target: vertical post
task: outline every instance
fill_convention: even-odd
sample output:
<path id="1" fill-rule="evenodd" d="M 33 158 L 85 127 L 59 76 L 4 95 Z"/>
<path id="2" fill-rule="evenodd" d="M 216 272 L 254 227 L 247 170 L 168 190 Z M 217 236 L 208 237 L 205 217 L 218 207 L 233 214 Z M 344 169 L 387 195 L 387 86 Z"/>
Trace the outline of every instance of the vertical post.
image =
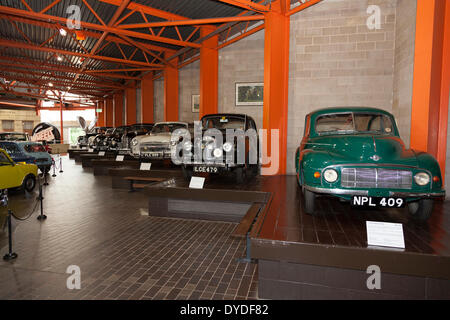
<path id="1" fill-rule="evenodd" d="M 449 61 L 450 50 L 449 45 L 449 35 L 450 17 L 449 10 L 450 4 L 444 0 L 418 0 L 417 6 L 415 52 L 412 108 L 411 123 L 411 148 L 433 154 L 439 161 L 443 178 L 445 174 L 445 163 L 447 139 L 448 105 L 450 72 Z"/>
<path id="2" fill-rule="evenodd" d="M 9 261 L 17 258 L 18 255 L 12 251 L 12 221 L 11 223 L 12 215 L 12 211 L 10 210 L 8 210 L 7 222 L 8 226 L 8 253 L 4 255 L 3 259 L 6 261 Z"/>
<path id="3" fill-rule="evenodd" d="M 200 119 L 204 114 L 218 113 L 218 52 L 217 48 L 218 44 L 218 34 L 204 41 L 200 50 L 200 114 L 199 112 Z M 206 26 L 200 28 L 200 38 L 204 37 L 215 30 L 216 27 Z"/>
<path id="4" fill-rule="evenodd" d="M 119 93 L 114 94 L 113 100 L 114 110 L 114 126 L 117 127 L 122 126 L 123 124 L 123 93 L 121 92 Z"/>
<path id="5" fill-rule="evenodd" d="M 173 66 L 167 64 L 164 69 L 164 121 L 178 121 L 179 109 L 178 105 L 179 101 L 179 95 L 178 91 L 179 87 L 179 78 L 177 64 L 178 66 L 178 58 L 177 58 L 170 61 Z"/>
<path id="6" fill-rule="evenodd" d="M 96 110 L 96 112 L 98 119 L 97 125 L 100 127 L 106 126 L 105 125 L 105 113 L 106 115 L 105 108 L 105 102 L 103 101 L 98 101 L 97 104 L 97 110 L 102 110 L 98 112 Z"/>
<path id="7" fill-rule="evenodd" d="M 63 103 L 61 98 L 60 101 L 60 121 L 61 139 L 60 143 L 64 143 L 64 134 L 63 117 Z"/>
<path id="8" fill-rule="evenodd" d="M 105 102 L 106 106 L 105 110 L 106 112 L 106 126 L 111 127 L 115 126 L 114 125 L 114 120 L 113 115 L 114 111 L 113 104 L 113 99 L 110 97 L 108 97 Z"/>
<path id="9" fill-rule="evenodd" d="M 272 10 L 265 14 L 265 40 L 264 63 L 264 96 L 263 119 L 263 128 L 267 130 L 267 140 L 262 142 L 267 145 L 267 152 L 272 158 L 272 164 L 277 154 L 279 161 L 278 174 L 286 174 L 287 140 L 288 93 L 289 57 L 289 48 L 290 18 L 284 15 L 286 8 L 290 7 L 283 3 L 284 0 L 280 0 L 272 4 Z M 279 141 L 273 145 L 278 146 L 278 150 L 271 150 L 271 130 L 279 129 Z M 265 169 L 271 165 L 263 165 L 262 173 L 265 174 Z"/>
<path id="10" fill-rule="evenodd" d="M 143 123 L 154 123 L 154 89 L 153 72 L 150 72 L 142 78 L 141 83 L 141 110 L 142 114 L 141 118 Z"/>
<path id="11" fill-rule="evenodd" d="M 136 89 L 137 88 L 133 87 L 131 88 L 127 88 L 125 91 L 125 97 L 126 107 L 125 105 L 126 111 L 126 124 L 129 125 L 135 124 L 137 120 L 136 107 Z"/>

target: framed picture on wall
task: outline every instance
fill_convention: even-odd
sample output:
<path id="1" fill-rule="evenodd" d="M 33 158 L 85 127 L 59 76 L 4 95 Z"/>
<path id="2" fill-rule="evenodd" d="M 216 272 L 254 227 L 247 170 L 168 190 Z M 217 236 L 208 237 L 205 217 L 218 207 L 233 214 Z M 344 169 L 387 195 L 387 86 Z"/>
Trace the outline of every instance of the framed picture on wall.
<path id="1" fill-rule="evenodd" d="M 198 113 L 199 111 L 200 99 L 200 95 L 192 95 L 192 112 L 194 113 Z"/>
<path id="2" fill-rule="evenodd" d="M 236 99 L 236 106 L 262 106 L 263 102 L 264 84 L 262 83 L 236 83 L 236 93 L 235 91 Z"/>

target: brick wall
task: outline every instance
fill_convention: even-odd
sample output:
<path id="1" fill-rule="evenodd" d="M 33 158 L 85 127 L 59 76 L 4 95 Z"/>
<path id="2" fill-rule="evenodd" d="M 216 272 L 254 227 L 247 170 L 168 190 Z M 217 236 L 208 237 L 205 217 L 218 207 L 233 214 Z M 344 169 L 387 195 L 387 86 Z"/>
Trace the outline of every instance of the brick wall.
<path id="1" fill-rule="evenodd" d="M 12 131 L 19 132 L 23 132 L 23 121 L 33 121 L 33 129 L 40 121 L 40 117 L 35 114 L 37 113 L 33 110 L 27 111 L 29 110 L 20 110 L 4 109 L 0 109 L 0 132 L 4 131 L 2 127 L 1 120 L 14 120 L 14 130 Z M 9 129 L 5 131 L 10 131 Z"/>
<path id="2" fill-rule="evenodd" d="M 241 82 L 249 82 L 264 83 L 264 31 L 260 31 L 233 44 L 220 50 L 219 53 L 219 77 L 218 108 L 219 112 L 230 113 L 243 113 L 253 117 L 256 122 L 258 128 L 262 128 L 263 112 L 263 106 L 235 106 L 235 84 Z"/>
<path id="3" fill-rule="evenodd" d="M 392 112 L 394 68 L 395 26 L 396 0 L 325 0 L 320 3 L 291 17 L 288 131 L 288 173 L 294 173 L 294 155 L 303 135 L 305 114 L 320 108 L 338 106 L 361 106 L 378 107 Z M 367 9 L 369 5 L 380 5 L 382 18 L 380 30 L 369 30 L 366 24 L 368 18 Z"/>
<path id="4" fill-rule="evenodd" d="M 198 95 L 200 91 L 200 65 L 199 61 L 196 61 L 179 70 L 179 120 L 182 121 L 191 122 L 199 120 L 199 113 L 193 113 L 191 103 L 192 99 L 192 95 Z"/>
<path id="5" fill-rule="evenodd" d="M 450 113 L 449 111 L 448 118 L 448 122 L 447 141 L 447 151 L 446 166 L 445 174 L 446 194 L 446 199 L 450 199 Z M 449 104 L 449 109 L 450 107 L 450 102 Z"/>
<path id="6" fill-rule="evenodd" d="M 417 0 L 397 0 L 396 28 L 395 61 L 394 72 L 394 95 L 392 111 L 396 118 L 401 137 L 409 147 L 410 141 L 411 115 L 413 80 L 415 40 L 415 36 Z"/>

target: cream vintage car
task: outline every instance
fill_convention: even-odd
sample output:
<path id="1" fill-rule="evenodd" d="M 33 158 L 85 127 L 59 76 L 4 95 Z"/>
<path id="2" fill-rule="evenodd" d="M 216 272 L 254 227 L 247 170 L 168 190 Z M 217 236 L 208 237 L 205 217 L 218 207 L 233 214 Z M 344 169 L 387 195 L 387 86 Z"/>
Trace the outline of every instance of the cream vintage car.
<path id="1" fill-rule="evenodd" d="M 188 129 L 188 123 L 184 122 L 160 122 L 155 124 L 150 133 L 146 135 L 135 137 L 131 143 L 131 154 L 134 158 L 141 159 L 150 159 L 154 160 L 171 159 L 171 136 L 174 131 L 178 129 Z"/>

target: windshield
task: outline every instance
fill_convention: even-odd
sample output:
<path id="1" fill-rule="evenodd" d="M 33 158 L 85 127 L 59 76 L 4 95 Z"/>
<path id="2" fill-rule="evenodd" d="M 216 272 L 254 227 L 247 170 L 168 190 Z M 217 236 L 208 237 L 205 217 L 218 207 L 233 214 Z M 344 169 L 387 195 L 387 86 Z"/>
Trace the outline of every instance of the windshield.
<path id="1" fill-rule="evenodd" d="M 17 141 L 27 141 L 27 137 L 25 134 L 11 133 L 2 133 L 4 134 L 0 134 L 0 140 Z"/>
<path id="2" fill-rule="evenodd" d="M 24 146 L 25 151 L 26 151 L 30 153 L 42 152 L 46 152 L 46 151 L 43 145 L 35 144 L 31 144 Z"/>
<path id="3" fill-rule="evenodd" d="M 171 124 L 166 123 L 162 123 L 154 126 L 151 132 L 152 134 L 165 133 L 171 133 L 177 129 L 185 129 L 186 127 L 186 125 L 177 123 L 169 123 Z"/>
<path id="4" fill-rule="evenodd" d="M 390 117 L 379 113 L 344 113 L 340 114 L 333 114 L 317 117 L 315 129 L 319 135 L 326 134 L 361 134 L 365 133 L 374 134 L 393 134 L 393 125 Z"/>
<path id="5" fill-rule="evenodd" d="M 240 129 L 244 130 L 245 128 L 245 118 L 229 116 L 220 116 L 216 117 L 210 117 L 203 119 L 202 124 L 203 128 L 205 129 L 216 128 L 220 130 L 225 129 Z"/>
<path id="6" fill-rule="evenodd" d="M 11 163 L 7 156 L 2 152 L 0 152 L 0 165 L 11 165 Z"/>
<path id="7" fill-rule="evenodd" d="M 0 148 L 5 150 L 9 155 L 13 154 L 20 153 L 20 150 L 18 146 L 14 143 L 0 143 Z"/>

